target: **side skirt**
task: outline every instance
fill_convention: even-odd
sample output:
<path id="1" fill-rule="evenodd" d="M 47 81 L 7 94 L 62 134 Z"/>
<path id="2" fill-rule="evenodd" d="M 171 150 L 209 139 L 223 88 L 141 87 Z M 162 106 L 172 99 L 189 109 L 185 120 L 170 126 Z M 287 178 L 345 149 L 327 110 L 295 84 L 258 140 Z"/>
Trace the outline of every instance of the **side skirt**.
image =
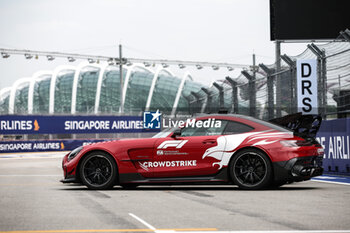
<path id="1" fill-rule="evenodd" d="M 181 184 L 190 183 L 194 184 L 199 183 L 197 184 L 210 183 L 219 183 L 224 184 L 230 183 L 230 180 L 228 176 L 228 172 L 227 168 L 223 168 L 216 174 L 212 176 L 208 176 L 186 177 L 175 177 L 153 178 L 146 178 L 141 175 L 138 173 L 129 173 L 119 174 L 119 183 L 121 184 L 126 183 L 149 184 Z"/>

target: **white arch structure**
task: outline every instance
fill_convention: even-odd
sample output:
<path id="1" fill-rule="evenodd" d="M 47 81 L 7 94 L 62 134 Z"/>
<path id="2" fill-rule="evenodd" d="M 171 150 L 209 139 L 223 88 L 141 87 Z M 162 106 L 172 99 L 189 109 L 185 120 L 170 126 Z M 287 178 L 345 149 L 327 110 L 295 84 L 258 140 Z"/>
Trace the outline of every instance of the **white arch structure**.
<path id="1" fill-rule="evenodd" d="M 121 99 L 120 103 L 123 104 L 123 110 L 125 106 L 125 102 L 127 89 L 129 82 L 131 74 L 134 72 L 134 68 L 139 68 L 151 73 L 152 74 L 154 74 L 154 71 L 148 68 L 143 65 L 135 64 L 134 64 L 128 68 L 127 71 L 123 86 L 123 90 L 122 101 Z"/>
<path id="2" fill-rule="evenodd" d="M 8 96 L 10 96 L 11 91 L 11 87 L 7 87 L 0 90 L 0 103 Z M 9 94 L 7 96 L 3 96 L 7 93 Z M 9 105 L 6 107 L 9 108 Z"/>
<path id="3" fill-rule="evenodd" d="M 50 76 L 50 80 L 52 77 L 53 72 L 51 71 L 39 71 L 35 73 L 34 74 L 31 79 L 28 94 L 28 114 L 32 114 L 33 112 L 34 93 L 34 91 L 35 83 L 41 80 L 43 76 Z"/>
<path id="4" fill-rule="evenodd" d="M 101 67 L 100 65 L 92 64 L 86 61 L 83 62 L 81 62 L 76 69 L 76 70 L 73 81 L 72 95 L 71 110 L 71 114 L 75 114 L 76 112 L 76 111 L 77 91 L 80 74 L 83 68 L 88 67 L 93 67 L 99 69 L 100 69 L 99 73 L 100 71 L 101 73 Z"/>
<path id="5" fill-rule="evenodd" d="M 11 88 L 9 103 L 9 114 L 14 114 L 14 109 L 16 93 L 18 87 L 25 83 L 29 83 L 27 84 L 30 85 L 31 79 L 32 78 L 22 78 L 16 81 L 15 82 Z"/>
<path id="6" fill-rule="evenodd" d="M 3 97 L 4 94 L 8 92 L 11 92 L 11 87 L 7 87 L 0 90 L 0 101 L 2 101 Z"/>
<path id="7" fill-rule="evenodd" d="M 96 93 L 95 98 L 94 113 L 98 115 L 100 104 L 103 80 L 106 73 L 109 69 L 117 68 L 113 66 L 109 66 L 106 62 L 99 64 L 92 64 L 86 61 L 80 63 L 77 67 L 68 65 L 57 66 L 52 73 L 52 71 L 39 71 L 33 74 L 32 78 L 23 78 L 16 81 L 11 87 L 0 90 L 0 99 L 6 92 L 10 91 L 9 106 L 9 114 L 14 114 L 15 101 L 17 89 L 27 82 L 29 86 L 28 95 L 28 113 L 33 114 L 34 95 L 35 83 L 40 82 L 43 76 L 50 76 L 49 105 L 49 114 L 54 114 L 55 104 L 55 95 L 57 78 L 62 71 L 73 71 L 74 75 L 72 88 L 71 105 L 71 114 L 76 114 L 77 96 L 79 78 L 83 69 L 87 67 L 90 67 L 99 69 L 99 74 L 97 82 Z M 126 71 L 125 78 L 123 85 L 123 93 L 121 102 L 125 108 L 125 101 L 127 94 L 128 87 L 131 76 L 136 69 L 140 69 L 150 73 L 153 76 L 151 85 L 148 94 L 145 109 L 149 110 L 151 106 L 152 100 L 156 85 L 159 80 L 159 75 L 163 72 L 175 78 L 176 78 L 173 72 L 161 66 L 157 67 L 156 71 L 144 66 L 144 64 L 134 64 L 131 66 L 123 66 Z M 193 80 L 189 72 L 186 72 L 183 76 L 179 85 L 173 105 L 172 114 L 175 114 L 187 79 Z"/>
<path id="8" fill-rule="evenodd" d="M 73 70 L 74 72 L 76 71 L 76 67 L 68 65 L 63 65 L 56 67 L 54 71 L 53 72 L 50 85 L 49 110 L 49 114 L 53 114 L 55 106 L 54 107 L 55 101 L 55 90 L 57 77 L 60 72 L 67 70 Z"/>
<path id="9" fill-rule="evenodd" d="M 194 80 L 193 79 L 189 72 L 186 72 L 183 77 L 179 86 L 176 96 L 173 106 L 172 110 L 171 115 L 175 115 L 179 101 L 183 90 L 186 79 L 189 78 L 190 80 Z"/>
<path id="10" fill-rule="evenodd" d="M 97 84 L 97 88 L 96 92 L 95 101 L 94 113 L 97 114 L 99 110 L 100 100 L 101 94 L 101 90 L 104 76 L 107 69 L 109 65 L 107 64 L 109 63 L 102 63 L 100 67 L 100 71 Z"/>
<path id="11" fill-rule="evenodd" d="M 152 83 L 150 88 L 149 93 L 146 104 L 145 108 L 146 112 L 147 110 L 148 112 L 151 105 L 151 102 L 153 95 L 156 83 L 158 80 L 159 75 L 161 72 L 165 72 L 169 74 L 171 76 L 175 76 L 171 71 L 167 69 L 162 67 L 163 66 L 159 66 L 156 71 L 152 80 Z"/>

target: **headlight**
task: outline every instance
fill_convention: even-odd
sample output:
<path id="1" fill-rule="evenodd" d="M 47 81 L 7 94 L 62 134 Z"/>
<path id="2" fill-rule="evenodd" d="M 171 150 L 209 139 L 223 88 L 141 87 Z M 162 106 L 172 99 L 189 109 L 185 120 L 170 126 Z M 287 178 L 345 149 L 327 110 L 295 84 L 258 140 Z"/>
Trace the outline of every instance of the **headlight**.
<path id="1" fill-rule="evenodd" d="M 70 154 L 68 156 L 68 161 L 72 160 L 75 156 L 76 158 L 76 154 L 77 156 L 82 149 L 83 149 L 82 145 L 81 147 L 79 147 L 70 152 Z"/>
<path id="2" fill-rule="evenodd" d="M 310 146 L 314 145 L 310 142 L 305 140 L 284 140 L 279 142 L 281 143 L 281 144 L 286 147 L 298 147 L 306 146 Z"/>

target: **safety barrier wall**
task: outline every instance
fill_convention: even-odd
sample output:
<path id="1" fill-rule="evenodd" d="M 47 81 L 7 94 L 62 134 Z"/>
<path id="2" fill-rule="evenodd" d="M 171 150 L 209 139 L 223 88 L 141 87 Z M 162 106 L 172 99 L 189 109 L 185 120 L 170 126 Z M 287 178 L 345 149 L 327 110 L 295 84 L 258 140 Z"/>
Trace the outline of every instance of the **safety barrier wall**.
<path id="1" fill-rule="evenodd" d="M 106 133 L 115 132 L 119 133 L 138 132 L 156 132 L 160 129 L 143 129 L 142 124 L 142 117 L 138 116 L 51 116 L 27 116 L 1 115 L 0 119 L 2 122 L 0 134 L 28 134 L 59 133 Z M 340 118 L 342 119 L 329 120 L 323 121 L 320 129 L 317 135 L 317 139 L 324 148 L 325 152 L 323 166 L 326 173 L 350 175 L 350 118 Z M 90 143 L 103 141 L 103 139 L 89 139 L 85 140 L 56 140 L 0 141 L 0 153 L 23 152 L 54 151 L 66 151 L 71 150 L 85 143 Z M 66 125 L 72 124 L 74 121 L 78 128 Z M 124 122 L 122 127 L 120 122 Z M 106 125 L 108 121 L 108 128 Z"/>

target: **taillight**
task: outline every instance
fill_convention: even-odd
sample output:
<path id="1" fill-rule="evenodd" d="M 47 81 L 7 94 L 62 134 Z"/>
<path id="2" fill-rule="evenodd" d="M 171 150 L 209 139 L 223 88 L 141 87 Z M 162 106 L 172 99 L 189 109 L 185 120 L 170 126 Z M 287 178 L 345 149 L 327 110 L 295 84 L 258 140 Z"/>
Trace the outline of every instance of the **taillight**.
<path id="1" fill-rule="evenodd" d="M 318 155 L 324 155 L 324 149 L 322 148 L 318 148 L 317 151 Z"/>
<path id="2" fill-rule="evenodd" d="M 279 142 L 281 143 L 281 144 L 286 147 L 296 147 L 309 146 L 313 146 L 313 143 L 305 140 L 283 140 Z"/>

